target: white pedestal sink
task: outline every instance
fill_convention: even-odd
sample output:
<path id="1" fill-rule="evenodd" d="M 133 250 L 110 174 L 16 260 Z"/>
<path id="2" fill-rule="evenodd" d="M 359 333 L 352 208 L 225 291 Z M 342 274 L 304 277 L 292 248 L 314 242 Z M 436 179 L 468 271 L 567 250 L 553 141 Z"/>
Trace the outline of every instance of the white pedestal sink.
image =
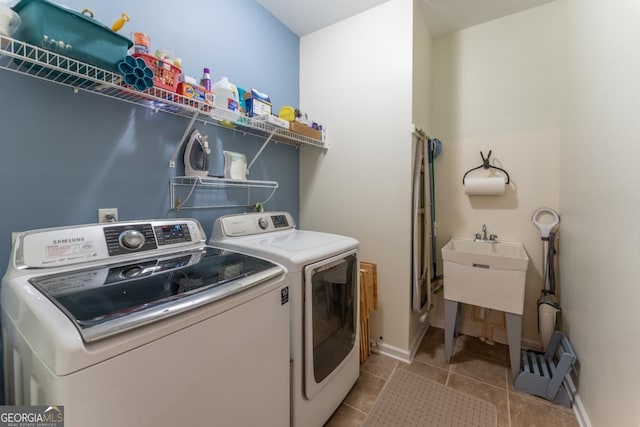
<path id="1" fill-rule="evenodd" d="M 445 314 L 445 360 L 450 363 L 453 346 L 453 338 L 456 328 L 459 303 L 465 303 L 505 312 L 512 370 L 514 377 L 519 373 L 520 356 L 521 326 L 524 303 L 526 276 L 529 260 L 523 245 L 518 242 L 480 242 L 462 239 L 452 239 L 442 249 L 444 284 Z"/>

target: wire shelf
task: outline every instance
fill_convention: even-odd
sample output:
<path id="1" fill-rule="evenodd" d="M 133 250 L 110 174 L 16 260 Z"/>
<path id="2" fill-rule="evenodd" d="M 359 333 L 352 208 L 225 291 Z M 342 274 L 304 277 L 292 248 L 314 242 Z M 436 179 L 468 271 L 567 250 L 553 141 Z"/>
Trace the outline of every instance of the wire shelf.
<path id="1" fill-rule="evenodd" d="M 274 181 L 240 180 L 234 180 L 221 178 L 209 177 L 177 176 L 170 179 L 170 208 L 175 210 L 186 209 L 208 209 L 215 208 L 248 207 L 253 206 L 257 203 L 265 204 L 270 200 L 280 185 Z M 204 190 L 226 190 L 224 191 L 206 191 L 196 192 L 197 189 Z"/>
<path id="2" fill-rule="evenodd" d="M 265 138 L 273 134 L 272 140 L 297 146 L 307 145 L 323 149 L 329 148 L 325 142 L 299 134 L 264 121 L 239 115 L 229 111 L 217 108 L 195 99 L 189 98 L 167 90 L 155 87 L 143 91 L 139 91 L 123 82 L 121 75 L 94 66 L 11 38 L 0 35 L 0 68 L 71 87 L 76 91 L 80 90 L 98 94 L 104 96 L 187 118 L 195 117 L 198 121 L 232 129 L 240 132 Z"/>

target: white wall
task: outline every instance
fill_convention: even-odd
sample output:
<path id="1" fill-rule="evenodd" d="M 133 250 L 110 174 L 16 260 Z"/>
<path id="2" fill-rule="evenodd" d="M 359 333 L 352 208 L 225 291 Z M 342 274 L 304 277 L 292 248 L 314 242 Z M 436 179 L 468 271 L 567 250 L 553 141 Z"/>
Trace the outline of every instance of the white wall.
<path id="1" fill-rule="evenodd" d="M 302 228 L 339 233 L 352 236 L 361 241 L 361 260 L 378 264 L 379 308 L 372 316 L 372 337 L 384 337 L 384 343 L 405 350 L 409 348 L 410 288 L 410 233 L 412 130 L 412 0 L 392 0 L 365 12 L 301 38 L 300 65 L 300 108 L 326 125 L 330 149 L 324 153 L 302 148 L 300 166 L 300 220 Z"/>
<path id="2" fill-rule="evenodd" d="M 584 426 L 640 426 L 640 369 L 635 360 L 640 350 L 640 322 L 634 317 L 640 296 L 638 257 L 640 253 L 640 202 L 636 186 L 640 181 L 640 121 L 635 117 L 640 109 L 640 26 L 640 3 L 635 0 L 559 0 L 546 5 L 434 40 L 430 53 L 433 66 L 430 134 L 443 140 L 444 151 L 437 161 L 438 244 L 442 247 L 451 236 L 471 237 L 484 223 L 502 239 L 523 241 L 532 260 L 527 286 L 524 338 L 536 342 L 535 303 L 541 285 L 541 242 L 529 216 L 537 206 L 558 207 L 561 215 L 560 280 L 563 310 L 563 327 L 578 353 L 579 409 L 585 412 Z M 362 258 L 379 264 L 381 308 L 374 319 L 374 334 L 383 335 L 388 343 L 405 348 L 410 339 L 406 325 L 409 320 L 408 220 L 396 221 L 392 233 L 385 228 L 398 215 L 408 219 L 410 160 L 411 60 L 410 1 L 396 0 L 301 39 L 301 106 L 328 125 L 331 148 L 325 155 L 301 149 L 301 221 L 304 228 L 334 231 L 355 236 L 362 242 Z M 480 163 L 479 151 L 494 150 L 493 158 L 512 175 L 513 185 L 505 197 L 471 200 L 465 196 L 460 182 L 465 171 Z M 466 324 L 477 331 L 477 324 Z"/>
<path id="3" fill-rule="evenodd" d="M 555 2 L 438 38 L 433 41 L 432 112 L 433 134 L 443 142 L 443 152 L 436 160 L 436 212 L 438 249 L 452 237 L 470 238 L 486 224 L 489 233 L 498 234 L 499 240 L 523 242 L 531 260 L 528 271 L 523 322 L 523 339 L 531 344 L 538 344 L 536 300 L 540 294 L 542 269 L 542 247 L 539 233 L 531 221 L 531 215 L 536 208 L 544 206 L 559 209 L 559 155 L 561 136 L 562 96 L 562 8 Z M 507 170 L 512 181 L 504 196 L 494 197 L 465 196 L 462 179 L 466 171 L 481 164 L 480 150 L 486 155 L 492 150 L 491 163 Z M 470 319 L 474 308 L 465 306 L 462 331 L 476 336 L 482 333 L 481 322 Z M 504 328 L 497 328 L 492 338 L 507 343 Z M 490 318 L 490 323 L 503 324 L 503 314 L 495 311 Z M 440 304 L 432 323 L 443 326 L 442 308 Z M 483 169 L 477 175 L 487 174 Z"/>
<path id="4" fill-rule="evenodd" d="M 420 0 L 414 1 L 413 24 L 413 37 L 412 42 L 413 48 L 412 103 L 412 119 L 414 124 L 429 133 L 431 126 L 431 102 L 432 90 L 431 86 L 432 74 L 431 69 L 432 41 L 423 11 L 420 5 Z"/>
<path id="5" fill-rule="evenodd" d="M 562 249 L 560 253 L 564 326 L 576 350 L 580 366 L 579 396 L 593 426 L 640 426 L 640 369 L 636 359 L 640 349 L 640 321 L 637 317 L 640 294 L 640 224 L 640 194 L 637 187 L 640 182 L 640 121 L 637 116 L 640 111 L 640 27 L 638 23 L 640 4 L 637 0 L 592 1 L 566 0 L 566 84 L 565 133 L 561 153 L 561 175 Z"/>

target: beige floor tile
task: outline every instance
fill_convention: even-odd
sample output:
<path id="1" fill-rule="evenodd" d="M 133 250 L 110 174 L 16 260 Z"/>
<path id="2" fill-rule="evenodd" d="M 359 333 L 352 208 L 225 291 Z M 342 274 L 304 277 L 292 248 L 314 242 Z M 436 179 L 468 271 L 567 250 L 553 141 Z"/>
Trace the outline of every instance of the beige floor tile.
<path id="1" fill-rule="evenodd" d="M 465 377 L 454 374 L 449 375 L 448 386 L 483 400 L 488 401 L 496 405 L 498 417 L 498 425 L 505 427 L 509 426 L 509 417 L 507 396 L 507 392 L 503 387 L 502 389 Z"/>
<path id="2" fill-rule="evenodd" d="M 386 381 L 382 378 L 372 375 L 365 371 L 360 371 L 360 377 L 343 402 L 344 403 L 351 407 L 366 413 L 370 411 L 374 404 Z"/>
<path id="3" fill-rule="evenodd" d="M 547 405 L 558 410 L 566 412 L 573 414 L 573 408 L 568 408 L 562 405 L 556 404 L 549 400 L 533 395 L 516 390 L 512 385 L 509 390 L 512 394 L 525 399 L 529 399 L 535 402 L 543 405 Z"/>
<path id="4" fill-rule="evenodd" d="M 343 404 L 334 412 L 334 413 L 324 426 L 325 427 L 360 427 L 364 422 L 366 418 L 366 414 L 363 413 Z"/>
<path id="5" fill-rule="evenodd" d="M 411 364 L 407 364 L 403 363 L 398 366 L 398 369 L 404 369 L 421 375 L 431 380 L 439 383 L 444 385 L 446 383 L 448 375 L 448 370 L 446 370 L 433 366 L 424 363 L 416 360 L 414 360 Z"/>
<path id="6" fill-rule="evenodd" d="M 361 365 L 360 369 L 374 375 L 388 380 L 390 376 L 394 369 L 398 366 L 399 362 L 392 358 L 372 353 L 366 361 Z"/>
<path id="7" fill-rule="evenodd" d="M 444 330 L 437 328 L 429 328 L 418 348 L 414 359 L 421 362 L 444 369 L 449 369 L 449 364 L 444 361 Z"/>
<path id="8" fill-rule="evenodd" d="M 465 351 L 484 356 L 497 359 L 506 363 L 509 363 L 509 347 L 501 343 L 487 344 L 486 342 L 482 342 L 478 337 L 473 337 L 465 335 L 460 335 L 456 341 L 456 351 Z"/>
<path id="9" fill-rule="evenodd" d="M 575 416 L 572 412 L 567 411 L 551 405 L 510 392 L 509 395 L 509 402 L 511 422 L 511 427 L 546 427 L 550 426 L 559 427 L 578 427 L 579 425 Z"/>
<path id="10" fill-rule="evenodd" d="M 439 343 L 442 329 L 430 328 L 422 344 L 423 350 L 421 358 L 432 363 L 423 362 L 417 358 L 409 365 L 383 355 L 376 355 L 362 366 L 360 378 L 345 400 L 325 426 L 332 427 L 360 427 L 373 407 L 388 378 L 394 369 L 406 369 L 424 376 L 439 383 L 446 383 L 450 387 L 495 404 L 498 412 L 498 427 L 579 427 L 572 409 L 565 408 L 543 399 L 513 390 L 512 386 L 506 389 L 507 363 L 483 354 L 481 350 L 471 351 L 475 349 L 474 345 L 463 342 L 459 344 L 452 365 L 441 363 L 444 369 L 437 366 L 440 362 L 432 360 L 436 351 L 443 351 L 444 346 Z"/>
<path id="11" fill-rule="evenodd" d="M 511 369 L 508 369 L 507 374 L 507 378 L 508 390 L 511 391 L 516 391 L 514 385 L 514 377 L 512 371 L 511 373 Z"/>
<path id="12" fill-rule="evenodd" d="M 425 334 L 424 339 L 439 342 L 444 343 L 444 329 L 431 326 L 430 326 Z"/>
<path id="13" fill-rule="evenodd" d="M 451 368 L 451 372 L 457 374 L 469 377 L 505 390 L 507 389 L 507 368 L 505 363 L 495 359 L 489 358 L 465 351 L 459 351 L 454 355 Z"/>

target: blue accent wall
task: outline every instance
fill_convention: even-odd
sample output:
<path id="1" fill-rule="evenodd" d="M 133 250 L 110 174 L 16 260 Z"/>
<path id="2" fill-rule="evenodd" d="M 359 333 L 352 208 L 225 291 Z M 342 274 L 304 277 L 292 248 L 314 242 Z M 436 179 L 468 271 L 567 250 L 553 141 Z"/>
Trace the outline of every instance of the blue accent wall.
<path id="1" fill-rule="evenodd" d="M 170 177 L 183 174 L 182 153 L 177 156 L 177 169 L 169 168 L 168 164 L 188 124 L 187 119 L 89 93 L 75 93 L 68 87 L 0 70 L 0 121 L 2 130 L 0 195 L 4 207 L 0 229 L 0 271 L 2 275 L 9 257 L 11 231 L 96 222 L 98 208 L 118 207 L 120 220 L 185 216 L 199 218 L 208 233 L 215 217 L 245 209 L 169 210 L 168 183 Z M 298 105 L 299 38 L 253 0 L 189 1 L 188 6 L 166 9 L 151 0 L 135 1 L 65 0 L 65 4 L 79 11 L 85 7 L 93 10 L 97 19 L 109 26 L 124 11 L 132 18 L 120 33 L 128 36 L 132 30 L 144 32 L 151 36 L 152 48 L 170 49 L 181 59 L 185 73 L 200 78 L 204 67 L 210 68 L 213 82 L 224 76 L 243 88 L 254 87 L 269 94 L 277 111 L 283 105 Z M 278 181 L 280 187 L 265 208 L 291 211 L 297 219 L 299 202 L 298 148 L 280 143 L 270 143 L 251 169 L 250 179 Z M 210 169 L 213 174 L 223 174 L 222 150 L 242 152 L 251 160 L 262 144 L 263 139 L 211 125 L 197 123 L 195 127 L 208 136 L 211 148 Z"/>
<path id="2" fill-rule="evenodd" d="M 0 225 L 0 276 L 4 274 L 11 250 L 10 232 L 50 227 L 97 222 L 97 208 L 118 208 L 120 220 L 174 217 L 194 217 L 201 221 L 207 233 L 218 216 L 247 210 L 242 208 L 173 211 L 169 209 L 169 177 L 183 174 L 182 153 L 177 157 L 177 168 L 171 169 L 168 164 L 188 124 L 187 119 L 89 93 L 74 93 L 71 88 L 6 71 L 0 69 L 0 169 L 2 173 L 0 193 L 3 209 Z M 299 93 L 299 38 L 253 0 L 194 0 L 176 4 L 147 0 L 131 1 L 63 0 L 64 4 L 76 10 L 91 8 L 97 19 L 109 26 L 125 11 L 131 18 L 120 33 L 127 36 L 133 31 L 145 32 L 151 37 L 152 49 L 169 49 L 182 60 L 184 72 L 199 79 L 205 66 L 210 68 L 213 82 L 225 75 L 238 86 L 249 89 L 253 87 L 269 94 L 276 113 L 282 105 L 298 106 Z M 249 179 L 278 181 L 280 187 L 265 208 L 271 210 L 288 210 L 298 219 L 299 204 L 299 157 L 297 148 L 286 144 L 270 143 L 252 168 Z M 222 128 L 198 123 L 195 127 L 208 136 L 211 148 L 210 164 L 213 174 L 222 173 L 222 150 L 245 153 L 249 161 L 262 145 L 263 139 Z"/>

